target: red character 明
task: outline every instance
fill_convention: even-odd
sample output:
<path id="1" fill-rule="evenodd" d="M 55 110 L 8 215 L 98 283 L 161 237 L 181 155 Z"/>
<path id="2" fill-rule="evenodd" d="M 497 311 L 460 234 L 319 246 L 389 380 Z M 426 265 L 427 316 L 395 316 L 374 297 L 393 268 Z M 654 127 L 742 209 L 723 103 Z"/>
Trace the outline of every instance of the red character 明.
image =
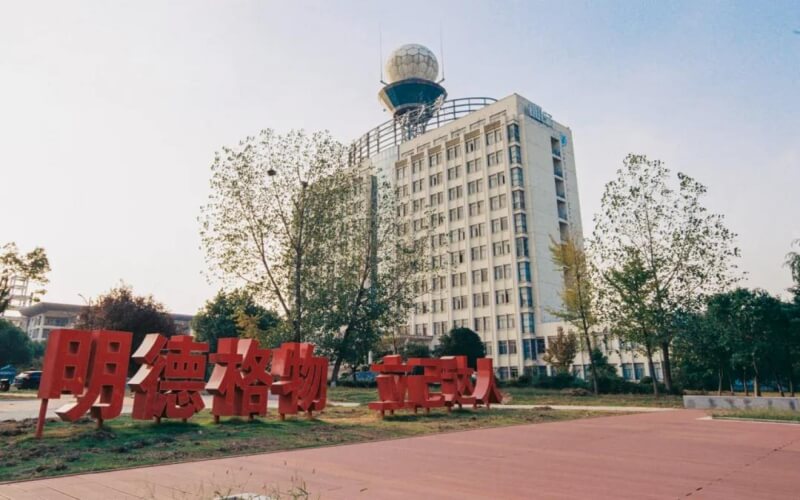
<path id="1" fill-rule="evenodd" d="M 205 355 L 208 351 L 208 343 L 196 342 L 190 335 L 178 335 L 168 339 L 160 334 L 155 333 L 147 335 L 132 358 L 142 365 L 128 384 L 135 393 L 132 415 L 134 419 L 148 420 L 153 418 L 158 422 L 163 418 L 178 418 L 186 420 L 204 408 L 204 403 L 200 393 L 204 388 L 206 361 Z"/>
<path id="2" fill-rule="evenodd" d="M 206 386 L 206 390 L 213 395 L 212 411 L 215 422 L 219 422 L 219 416 L 246 416 L 250 419 L 257 415 L 264 416 L 267 412 L 269 390 L 272 383 L 272 377 L 267 371 L 267 364 L 270 358 L 270 349 L 259 349 L 259 341 L 251 339 L 223 338 L 218 341 L 218 352 L 210 356 L 211 361 L 215 363 L 211 377 Z"/>
<path id="3" fill-rule="evenodd" d="M 42 400 L 36 434 L 37 437 L 41 437 L 47 406 L 49 399 L 59 399 L 61 394 L 73 394 L 77 400 L 73 403 L 69 403 L 56 410 L 57 415 L 64 421 L 75 421 L 89 411 L 100 427 L 104 420 L 112 419 L 120 415 L 122 409 L 125 389 L 125 383 L 131 346 L 131 334 L 127 332 L 109 331 L 104 330 L 94 331 L 59 329 L 50 333 L 46 350 L 38 396 Z"/>

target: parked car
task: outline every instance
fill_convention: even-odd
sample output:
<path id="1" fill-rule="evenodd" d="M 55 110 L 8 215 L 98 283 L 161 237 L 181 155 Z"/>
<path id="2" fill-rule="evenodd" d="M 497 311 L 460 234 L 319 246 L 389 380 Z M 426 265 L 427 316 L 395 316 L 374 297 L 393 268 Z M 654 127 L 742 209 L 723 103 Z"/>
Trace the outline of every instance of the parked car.
<path id="1" fill-rule="evenodd" d="M 18 389 L 38 389 L 40 383 L 42 371 L 25 371 L 15 377 L 14 382 L 14 386 Z"/>

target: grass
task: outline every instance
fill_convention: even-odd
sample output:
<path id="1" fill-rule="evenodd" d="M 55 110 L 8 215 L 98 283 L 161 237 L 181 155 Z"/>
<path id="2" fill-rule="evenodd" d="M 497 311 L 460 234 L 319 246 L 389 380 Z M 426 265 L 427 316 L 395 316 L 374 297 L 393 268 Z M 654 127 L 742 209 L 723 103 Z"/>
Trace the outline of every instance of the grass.
<path id="1" fill-rule="evenodd" d="M 401 413 L 380 420 L 364 406 L 350 408 L 330 407 L 316 419 L 290 418 L 282 422 L 273 414 L 253 422 L 236 419 L 223 419 L 221 424 L 215 425 L 207 409 L 185 423 L 164 420 L 161 424 L 132 420 L 127 416 L 108 421 L 103 429 L 96 430 L 93 420 L 85 419 L 75 423 L 65 423 L 53 420 L 47 422 L 44 439 L 36 440 L 33 436 L 35 420 L 31 419 L 18 422 L 8 421 L 0 423 L 0 481 L 11 481 L 138 466 L 205 459 L 246 454 L 350 443 L 355 443 L 452 431 L 546 422 L 595 416 L 601 414 L 587 411 L 562 412 L 550 410 L 466 410 L 447 413 L 443 410 L 434 410 L 430 415 Z"/>
<path id="2" fill-rule="evenodd" d="M 631 406 L 681 408 L 683 405 L 681 396 L 668 395 L 656 396 L 644 394 L 603 394 L 596 396 L 590 394 L 582 396 L 572 394 L 568 391 L 547 389 L 508 387 L 500 390 L 506 395 L 505 404 L 561 405 L 610 406 Z M 350 402 L 365 404 L 376 399 L 378 389 L 341 387 L 336 387 L 328 389 L 328 397 L 331 401 Z"/>
<path id="3" fill-rule="evenodd" d="M 787 410 L 753 409 L 748 410 L 724 410 L 714 411 L 711 413 L 713 418 L 722 418 L 720 419 L 730 418 L 768 421 L 782 421 L 796 423 L 800 424 L 800 412 Z"/>

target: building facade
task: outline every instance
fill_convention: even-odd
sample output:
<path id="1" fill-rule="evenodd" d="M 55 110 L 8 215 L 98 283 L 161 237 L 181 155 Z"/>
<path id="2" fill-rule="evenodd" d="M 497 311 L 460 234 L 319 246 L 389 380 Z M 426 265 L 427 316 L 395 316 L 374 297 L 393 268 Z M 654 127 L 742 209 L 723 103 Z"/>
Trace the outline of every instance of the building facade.
<path id="1" fill-rule="evenodd" d="M 443 102 L 444 89 L 437 85 L 437 102 L 418 102 L 419 110 L 410 112 L 420 78 L 430 78 L 433 56 L 422 47 L 418 56 L 412 55 L 411 67 L 396 53 L 413 51 L 415 46 L 401 46 L 386 65 L 406 68 L 406 80 L 392 81 L 381 92 L 381 100 L 395 112 L 395 119 L 367 133 L 351 146 L 351 162 L 392 183 L 398 196 L 399 231 L 429 237 L 430 258 L 436 271 L 419 279 L 421 292 L 407 321 L 398 334 L 410 340 L 437 343 L 437 337 L 456 327 L 469 327 L 480 335 L 501 379 L 515 378 L 523 374 L 550 374 L 552 371 L 542 359 L 549 340 L 560 328 L 569 328 L 552 313 L 562 307 L 559 293 L 563 286 L 563 272 L 552 263 L 549 246 L 570 237 L 583 241 L 572 130 L 517 93 L 499 100 L 478 97 Z M 598 345 L 627 380 L 638 380 L 648 373 L 642 357 L 609 335 L 599 336 Z M 582 378 L 589 364 L 588 352 L 577 355 L 572 370 Z M 415 75 L 412 57 L 428 58 L 424 68 Z M 411 91 L 404 95 L 402 86 L 407 82 Z"/>

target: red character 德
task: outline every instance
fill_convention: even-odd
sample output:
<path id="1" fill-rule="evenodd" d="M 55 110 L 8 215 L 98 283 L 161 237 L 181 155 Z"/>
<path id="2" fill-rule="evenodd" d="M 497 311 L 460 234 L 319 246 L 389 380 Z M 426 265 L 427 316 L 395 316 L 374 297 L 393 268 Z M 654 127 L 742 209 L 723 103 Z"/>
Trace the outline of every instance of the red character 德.
<path id="1" fill-rule="evenodd" d="M 47 406 L 49 399 L 59 399 L 61 394 L 75 394 L 76 401 L 60 407 L 56 412 L 61 419 L 67 421 L 75 421 L 89 411 L 100 427 L 103 421 L 119 416 L 122 410 L 131 344 L 131 333 L 105 330 L 94 331 L 59 329 L 50 333 L 46 350 L 38 396 L 42 400 L 36 433 L 36 437 L 41 437 Z"/>
<path id="2" fill-rule="evenodd" d="M 215 423 L 219 422 L 219 416 L 246 416 L 251 420 L 255 415 L 262 416 L 267 414 L 268 394 L 273 377 L 267 372 L 267 364 L 270 358 L 270 349 L 259 349 L 259 341 L 252 339 L 223 338 L 218 340 L 218 351 L 209 357 L 215 365 L 210 379 L 206 385 L 206 390 L 213 395 L 212 411 Z"/>
<path id="3" fill-rule="evenodd" d="M 132 358 L 142 365 L 128 384 L 135 393 L 132 415 L 134 419 L 148 420 L 153 418 L 158 422 L 163 418 L 179 418 L 185 421 L 205 407 L 200 393 L 204 388 L 206 361 L 205 355 L 208 351 L 208 343 L 196 342 L 190 335 L 178 335 L 168 339 L 160 334 L 154 333 L 147 335 Z"/>

